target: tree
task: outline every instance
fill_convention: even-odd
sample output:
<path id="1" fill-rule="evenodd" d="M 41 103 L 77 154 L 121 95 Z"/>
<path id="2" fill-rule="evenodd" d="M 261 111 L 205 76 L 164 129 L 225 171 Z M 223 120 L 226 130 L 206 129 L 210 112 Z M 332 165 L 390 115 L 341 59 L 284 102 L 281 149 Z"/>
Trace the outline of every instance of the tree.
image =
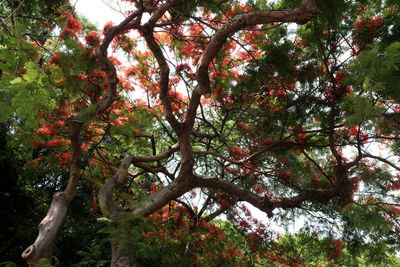
<path id="1" fill-rule="evenodd" d="M 32 63 L 34 67 L 44 68 L 47 55 L 52 53 L 53 48 L 48 46 L 46 42 L 54 38 L 53 28 L 57 26 L 58 11 L 68 8 L 64 1 L 3 1 L 1 7 L 1 17 L 2 21 L 0 38 L 2 43 L 1 52 L 1 102 L 0 151 L 0 167 L 2 175 L 1 184 L 1 234 L 2 244 L 0 250 L 0 265 L 3 266 L 4 262 L 13 262 L 18 266 L 22 266 L 25 262 L 21 257 L 21 253 L 36 237 L 38 223 L 45 215 L 53 193 L 66 185 L 68 181 L 68 173 L 65 169 L 54 166 L 53 168 L 39 167 L 40 163 L 31 160 L 47 156 L 51 151 L 51 147 L 46 150 L 32 147 L 32 140 L 29 136 L 36 130 L 39 122 L 38 109 L 53 108 L 54 102 L 49 95 L 45 94 L 46 87 L 42 88 L 31 82 L 21 83 L 23 75 L 26 71 L 25 65 Z M 81 258 L 76 252 L 84 249 L 93 242 L 102 243 L 97 232 L 102 226 L 95 223 L 97 215 L 92 212 L 91 205 L 82 206 L 82 203 L 92 203 L 91 185 L 81 184 L 76 200 L 69 209 L 69 214 L 75 214 L 67 218 L 58 236 L 56 252 L 59 261 L 65 266 L 70 266 Z M 72 247 L 59 245 L 67 242 Z M 77 227 L 77 222 L 81 223 L 81 227 Z"/>
<path id="2" fill-rule="evenodd" d="M 67 172 L 69 176 L 64 191 L 55 193 L 47 214 L 40 224 L 37 240 L 23 252 L 23 258 L 34 267 L 42 257 L 51 260 L 55 238 L 64 221 L 69 207 L 80 188 L 79 181 L 93 186 L 93 211 L 97 211 L 98 203 L 112 241 L 111 266 L 134 266 L 140 263 L 141 238 L 149 238 L 148 224 L 158 212 L 165 214 L 166 205 L 170 205 L 170 212 L 186 218 L 180 221 L 191 221 L 190 235 L 183 235 L 185 248 L 178 246 L 173 256 L 185 263 L 198 265 L 200 246 L 201 226 L 214 233 L 221 231 L 209 223 L 223 212 L 248 237 L 251 251 L 254 243 L 265 244 L 264 225 L 243 218 L 241 202 L 247 202 L 265 213 L 276 223 L 308 215 L 308 230 L 317 229 L 326 239 L 325 245 L 335 247 L 327 259 L 336 261 L 342 239 L 356 250 L 368 243 L 393 251 L 399 242 L 399 198 L 398 135 L 399 123 L 398 68 L 400 60 L 398 5 L 395 1 L 312 1 L 280 1 L 271 5 L 258 1 L 171 1 L 126 1 L 131 4 L 125 20 L 117 24 L 107 23 L 100 35 L 87 21 L 82 24 L 69 5 L 58 5 L 48 17 L 46 38 L 36 39 L 35 19 L 27 18 L 13 2 L 3 10 L 9 14 L 0 36 L 4 41 L 0 57 L 3 120 L 13 123 L 13 139 L 24 143 L 34 157 L 30 164 L 36 167 Z M 202 206 L 197 209 L 184 199 L 189 194 L 197 194 Z M 371 144 L 381 144 L 390 157 L 382 156 L 370 148 Z M 171 213 L 156 219 L 156 225 L 167 225 Z M 124 60 L 108 54 L 110 50 L 127 56 Z M 28 1 L 27 5 L 37 7 L 38 1 Z"/>

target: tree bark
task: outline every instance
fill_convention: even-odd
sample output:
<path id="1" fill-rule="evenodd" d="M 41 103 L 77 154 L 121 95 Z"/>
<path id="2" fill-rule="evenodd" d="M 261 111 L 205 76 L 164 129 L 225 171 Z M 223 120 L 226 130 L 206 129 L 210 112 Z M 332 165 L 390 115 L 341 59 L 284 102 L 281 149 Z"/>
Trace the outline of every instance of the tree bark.
<path id="1" fill-rule="evenodd" d="M 47 258 L 51 262 L 54 241 L 59 230 L 63 223 L 65 219 L 68 207 L 68 204 L 66 196 L 64 192 L 59 192 L 54 194 L 51 204 L 46 216 L 39 225 L 39 233 L 37 238 L 34 243 L 27 248 L 22 254 L 22 258 L 27 262 L 29 266 L 36 266 L 40 259 Z"/>
<path id="2" fill-rule="evenodd" d="M 69 180 L 66 189 L 62 192 L 58 192 L 53 195 L 52 202 L 46 216 L 39 225 L 39 233 L 37 238 L 34 243 L 27 248 L 21 255 L 23 259 L 27 262 L 29 266 L 36 266 L 40 259 L 45 258 L 51 263 L 54 243 L 57 234 L 65 219 L 69 205 L 76 194 L 80 171 L 80 164 L 82 151 L 80 145 L 80 133 L 83 123 L 72 118 L 70 120 L 71 159 L 70 162 L 70 171 Z"/>
<path id="3" fill-rule="evenodd" d="M 125 247 L 121 244 L 119 242 L 115 241 L 114 243 L 113 241 L 111 245 L 112 249 L 112 255 L 110 267 L 135 267 L 137 266 L 135 261 L 132 257 L 128 256 L 124 253 L 124 249 Z"/>

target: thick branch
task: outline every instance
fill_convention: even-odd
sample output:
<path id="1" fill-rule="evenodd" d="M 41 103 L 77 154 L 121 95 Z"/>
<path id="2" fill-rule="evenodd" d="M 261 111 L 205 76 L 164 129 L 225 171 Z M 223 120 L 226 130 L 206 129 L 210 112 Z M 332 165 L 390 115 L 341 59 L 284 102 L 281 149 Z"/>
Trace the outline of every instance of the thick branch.
<path id="1" fill-rule="evenodd" d="M 166 151 L 153 156 L 135 156 L 131 155 L 132 157 L 132 161 L 135 162 L 152 162 L 157 161 L 168 158 L 170 156 L 175 152 L 179 150 L 179 143 L 177 143 L 171 147 Z"/>
<path id="2" fill-rule="evenodd" d="M 176 179 L 170 184 L 154 194 L 150 196 L 150 200 L 140 203 L 136 205 L 136 209 L 133 210 L 133 214 L 141 214 L 147 216 L 155 212 L 160 209 L 171 201 L 177 199 L 185 193 L 194 188 L 191 177 L 185 177 L 188 179 Z"/>
<path id="3" fill-rule="evenodd" d="M 273 206 L 269 203 L 269 199 L 261 197 L 244 188 L 243 188 L 228 181 L 220 179 L 215 176 L 206 177 L 202 176 L 195 176 L 195 185 L 199 187 L 204 187 L 222 191 L 235 196 L 239 198 L 239 200 L 245 201 L 251 204 L 256 207 L 262 211 L 266 212 L 269 217 L 273 217 Z"/>
<path id="4" fill-rule="evenodd" d="M 150 18 L 147 23 L 147 24 L 152 25 L 153 28 L 155 24 L 163 15 L 164 15 L 167 10 L 181 2 L 181 0 L 169 0 L 164 4 L 160 6 L 157 10 Z"/>
<path id="5" fill-rule="evenodd" d="M 70 131 L 71 149 L 70 172 L 69 180 L 66 188 L 64 192 L 67 198 L 68 205 L 76 195 L 77 187 L 80 175 L 80 163 L 82 154 L 80 140 L 80 133 L 83 123 L 80 121 L 74 120 L 70 120 Z"/>
<path id="6" fill-rule="evenodd" d="M 160 94 L 159 96 L 161 101 L 164 108 L 164 112 L 167 120 L 176 132 L 179 133 L 181 128 L 179 123 L 172 112 L 172 108 L 170 100 L 168 95 L 169 79 L 169 74 L 170 70 L 163 54 L 159 46 L 155 40 L 152 32 L 150 29 L 143 32 L 143 36 L 149 48 L 153 53 L 157 61 L 160 68 Z"/>
<path id="7" fill-rule="evenodd" d="M 203 54 L 198 64 L 196 79 L 198 84 L 193 91 L 185 122 L 188 128 L 192 127 L 201 96 L 210 97 L 211 95 L 211 90 L 208 70 L 210 62 L 212 61 L 228 38 L 237 32 L 245 28 L 261 24 L 267 24 L 277 22 L 295 22 L 301 24 L 303 24 L 309 20 L 314 16 L 320 13 L 320 11 L 316 6 L 314 0 L 303 0 L 299 7 L 293 10 L 271 10 L 250 12 L 237 15 L 230 20 L 216 32 L 214 36 Z"/>
<path id="8" fill-rule="evenodd" d="M 122 162 L 118 170 L 112 178 L 106 183 L 102 187 L 99 193 L 99 198 L 100 208 L 102 212 L 105 217 L 111 217 L 115 216 L 119 212 L 124 210 L 118 207 L 114 202 L 112 198 L 112 193 L 115 187 L 124 183 L 126 176 L 127 176 L 129 167 L 133 163 L 138 166 L 147 169 L 145 166 L 141 165 L 141 163 L 146 162 L 152 162 L 157 161 L 168 158 L 170 156 L 179 149 L 178 142 L 168 150 L 157 155 L 151 156 L 135 156 L 128 152 L 124 154 Z M 157 167 L 160 171 L 164 170 L 164 167 Z M 171 199 L 165 203 L 168 203 Z"/>
<path id="9" fill-rule="evenodd" d="M 164 13 L 171 7 L 175 5 L 179 2 L 175 0 L 176 1 L 170 1 L 165 4 L 161 5 L 158 9 L 149 20 L 143 27 L 142 30 L 143 36 L 149 48 L 152 52 L 156 59 L 160 69 L 160 93 L 159 97 L 164 108 L 165 115 L 167 120 L 176 132 L 179 134 L 181 128 L 180 124 L 174 115 L 172 111 L 171 103 L 168 96 L 169 76 L 170 70 L 166 60 L 161 49 L 157 43 L 154 38 L 153 31 L 156 21 L 161 18 Z"/>
<path id="10" fill-rule="evenodd" d="M 128 170 L 133 158 L 133 155 L 129 153 L 125 153 L 124 157 L 120 166 L 118 170 L 112 178 L 106 183 L 101 187 L 99 194 L 99 200 L 100 208 L 104 217 L 112 217 L 116 216 L 118 212 L 123 211 L 123 209 L 119 208 L 114 202 L 112 198 L 112 192 L 116 186 L 123 183 L 128 173 Z"/>
<path id="11" fill-rule="evenodd" d="M 346 170 L 343 168 L 339 168 L 336 174 L 336 184 L 331 189 L 325 190 L 303 190 L 297 195 L 292 197 L 272 199 L 266 196 L 262 197 L 246 189 L 232 183 L 226 180 L 221 179 L 215 176 L 205 177 L 207 176 L 195 176 L 194 179 L 195 186 L 200 187 L 204 187 L 222 191 L 235 196 L 239 198 L 240 201 L 245 201 L 251 204 L 255 207 L 264 212 L 266 212 L 269 217 L 273 217 L 273 210 L 277 208 L 285 209 L 299 207 L 306 201 L 317 201 L 322 203 L 326 203 L 334 197 L 341 196 L 342 192 L 342 187 L 346 178 Z"/>
<path id="12" fill-rule="evenodd" d="M 107 50 L 112 40 L 118 35 L 122 32 L 133 27 L 129 24 L 133 19 L 141 15 L 145 11 L 141 10 L 138 10 L 134 12 L 118 25 L 116 26 L 107 28 L 105 36 L 102 42 L 99 47 L 96 51 L 96 55 L 101 66 L 103 71 L 106 73 L 108 84 L 108 89 L 105 94 L 99 102 L 97 102 L 94 109 L 89 108 L 75 116 L 76 119 L 79 119 L 92 116 L 96 114 L 104 112 L 117 98 L 117 87 L 118 81 L 116 69 L 112 62 L 108 59 L 108 55 Z"/>
<path id="13" fill-rule="evenodd" d="M 231 35 L 247 27 L 263 24 L 267 24 L 277 22 L 294 22 L 303 24 L 315 15 L 320 13 L 320 12 L 313 1 L 304 0 L 300 6 L 294 10 L 276 10 L 258 11 L 237 15 L 226 23 L 214 36 L 200 60 L 197 75 L 197 80 L 203 93 L 207 95 L 211 93 L 210 88 L 210 83 L 208 75 L 208 66 L 226 41 Z"/>

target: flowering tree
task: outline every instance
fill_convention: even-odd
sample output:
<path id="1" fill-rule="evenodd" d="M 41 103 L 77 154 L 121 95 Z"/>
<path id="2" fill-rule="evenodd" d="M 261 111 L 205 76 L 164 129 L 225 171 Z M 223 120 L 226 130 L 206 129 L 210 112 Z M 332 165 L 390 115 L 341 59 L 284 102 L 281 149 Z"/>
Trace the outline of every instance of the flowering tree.
<path id="1" fill-rule="evenodd" d="M 174 263 L 179 255 L 183 262 L 199 265 L 200 259 L 218 263 L 218 259 L 206 255 L 220 255 L 206 249 L 203 229 L 214 239 L 224 240 L 222 228 L 210 223 L 223 212 L 244 233 L 248 234 L 250 247 L 274 239 L 266 224 L 252 217 L 243 202 L 253 205 L 277 223 L 307 215 L 307 227 L 330 236 L 325 243 L 327 260 L 337 261 L 344 248 L 339 238 L 366 243 L 370 242 L 394 249 L 399 230 L 399 202 L 398 131 L 399 120 L 398 67 L 400 60 L 398 5 L 394 2 L 369 1 L 368 5 L 353 1 L 284 1 L 270 5 L 256 1 L 170 1 L 129 1 L 129 9 L 123 22 L 107 23 L 101 33 L 87 23 L 82 24 L 67 4 L 54 10 L 53 17 L 43 24 L 49 34 L 43 41 L 19 35 L 22 23 L 10 23 L 2 33 L 6 49 L 1 50 L 1 86 L 5 88 L 2 121 L 16 116 L 14 135 L 37 152 L 28 165 L 38 168 L 62 169 L 68 171 L 69 179 L 64 191 L 55 193 L 47 214 L 40 224 L 37 240 L 23 252 L 23 258 L 33 267 L 42 257 L 51 260 L 55 237 L 66 216 L 68 207 L 79 189 L 79 183 L 90 183 L 93 188 L 93 212 L 97 212 L 98 205 L 112 237 L 112 266 L 135 266 L 140 261 L 135 253 L 138 247 L 129 237 L 130 229 L 137 229 L 148 243 L 175 240 L 182 252 L 167 258 Z M 261 249 L 255 255 L 281 264 L 300 260 Z M 214 244 L 224 250 L 219 258 L 246 259 L 233 245 Z M 143 218 L 169 230 L 159 236 L 141 226 Z M 18 6 L 11 6 L 6 9 L 17 20 L 26 18 L 18 13 Z M 201 207 L 192 206 L 190 199 L 199 201 Z M 380 156 L 378 149 L 391 156 Z"/>

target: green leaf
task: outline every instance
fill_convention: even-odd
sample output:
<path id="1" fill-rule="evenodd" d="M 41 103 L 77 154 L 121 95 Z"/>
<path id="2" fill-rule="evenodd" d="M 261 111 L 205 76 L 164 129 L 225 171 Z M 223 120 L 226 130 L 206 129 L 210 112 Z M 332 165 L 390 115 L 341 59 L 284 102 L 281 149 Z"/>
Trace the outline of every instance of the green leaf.
<path id="1" fill-rule="evenodd" d="M 20 77 L 18 77 L 10 81 L 10 84 L 18 84 L 23 82 L 23 79 Z"/>
<path id="2" fill-rule="evenodd" d="M 25 64 L 26 72 L 23 76 L 24 80 L 28 82 L 28 83 L 31 82 L 37 81 L 39 74 L 39 68 L 37 64 L 31 61 L 30 61 Z"/>
<path id="3" fill-rule="evenodd" d="M 101 218 L 97 218 L 98 223 L 99 222 L 106 223 L 112 223 L 112 220 L 108 218 L 104 217 L 99 217 Z"/>

